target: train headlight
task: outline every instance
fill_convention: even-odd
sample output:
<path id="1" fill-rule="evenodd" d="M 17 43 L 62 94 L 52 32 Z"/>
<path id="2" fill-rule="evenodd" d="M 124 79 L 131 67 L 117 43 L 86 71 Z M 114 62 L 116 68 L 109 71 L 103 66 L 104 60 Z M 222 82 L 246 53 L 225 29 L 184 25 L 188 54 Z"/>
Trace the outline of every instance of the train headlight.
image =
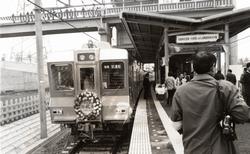
<path id="1" fill-rule="evenodd" d="M 95 58 L 93 54 L 90 54 L 89 57 L 90 60 L 94 60 L 94 58 Z"/>
<path id="2" fill-rule="evenodd" d="M 85 59 L 85 55 L 81 54 L 79 56 L 79 60 L 82 61 L 86 60 Z"/>
<path id="3" fill-rule="evenodd" d="M 54 114 L 58 114 L 59 115 L 63 114 L 63 110 L 61 109 L 53 109 L 52 113 Z"/>

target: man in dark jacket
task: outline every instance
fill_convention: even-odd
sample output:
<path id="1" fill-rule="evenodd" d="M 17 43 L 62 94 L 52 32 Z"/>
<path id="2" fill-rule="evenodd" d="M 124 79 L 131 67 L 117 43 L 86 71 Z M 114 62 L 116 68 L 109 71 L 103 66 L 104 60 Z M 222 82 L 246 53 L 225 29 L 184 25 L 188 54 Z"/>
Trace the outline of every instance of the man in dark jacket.
<path id="1" fill-rule="evenodd" d="M 243 74 L 241 79 L 240 82 L 242 85 L 242 94 L 244 99 L 249 106 L 250 106 L 250 62 L 248 62 L 246 66 L 246 72 Z"/>
<path id="2" fill-rule="evenodd" d="M 149 77 L 149 73 L 145 74 L 143 82 L 144 92 L 144 99 L 147 99 L 150 95 L 150 84 Z"/>
<path id="3" fill-rule="evenodd" d="M 218 80 L 224 80 L 225 78 L 223 74 L 222 75 L 221 70 L 218 70 L 216 74 L 214 76 L 215 79 Z"/>
<path id="4" fill-rule="evenodd" d="M 223 111 L 225 111 L 232 116 L 235 122 L 240 123 L 246 122 L 249 119 L 248 114 L 248 107 L 242 98 L 237 88 L 231 83 L 225 80 L 215 80 L 213 76 L 216 64 L 216 57 L 211 53 L 201 51 L 194 55 L 193 62 L 194 71 L 197 73 L 191 81 L 178 88 L 174 96 L 172 104 L 172 112 L 171 119 L 175 122 L 182 121 L 184 153 L 187 154 L 235 154 L 234 143 L 230 140 L 228 140 L 223 136 L 219 122 L 223 116 Z M 218 89 L 221 96 L 219 100 Z M 217 85 L 217 84 L 219 84 L 219 89 Z"/>
<path id="5" fill-rule="evenodd" d="M 236 77 L 234 73 L 233 75 L 231 68 L 230 70 L 229 68 L 226 76 L 226 80 L 229 81 L 235 85 L 236 85 Z"/>

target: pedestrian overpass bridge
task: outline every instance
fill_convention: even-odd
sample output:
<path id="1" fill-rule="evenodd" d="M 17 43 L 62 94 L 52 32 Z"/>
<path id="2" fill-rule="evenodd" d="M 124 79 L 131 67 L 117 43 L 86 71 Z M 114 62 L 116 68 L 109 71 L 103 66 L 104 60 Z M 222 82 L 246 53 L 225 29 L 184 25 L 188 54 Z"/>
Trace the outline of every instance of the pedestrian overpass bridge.
<path id="1" fill-rule="evenodd" d="M 198 18 L 210 15 L 216 14 L 227 11 L 232 10 L 234 6 L 232 0 L 204 0 L 200 1 L 191 1 L 174 3 L 156 4 L 147 4 L 139 3 L 139 5 L 125 6 L 123 5 L 110 8 L 106 8 L 102 6 L 94 5 L 86 10 L 84 6 L 80 6 L 72 8 L 48 9 L 42 9 L 43 35 L 54 34 L 66 33 L 83 32 L 98 31 L 99 29 L 99 34 L 105 34 L 109 33 L 109 27 L 116 27 L 118 32 L 123 35 L 126 34 L 121 25 L 121 21 L 119 18 L 119 14 L 124 11 L 133 12 L 151 12 L 163 14 L 168 14 L 181 16 L 188 17 Z M 5 17 L 0 17 L 0 38 L 13 37 L 24 36 L 28 36 L 35 35 L 35 16 L 33 12 L 27 12 L 26 14 L 14 15 L 9 16 Z"/>
<path id="2" fill-rule="evenodd" d="M 42 14 L 42 27 L 43 35 L 67 33 L 98 31 L 101 37 L 101 41 L 105 41 L 110 42 L 111 38 L 111 27 L 117 28 L 117 46 L 120 48 L 127 48 L 133 57 L 137 57 L 142 63 L 155 63 L 159 70 L 160 68 L 161 58 L 168 59 L 174 54 L 182 54 L 186 49 L 189 51 L 197 50 L 209 44 L 200 43 L 195 46 L 176 44 L 175 38 L 179 35 L 192 34 L 207 34 L 211 33 L 219 36 L 215 43 L 216 51 L 213 47 L 213 52 L 217 52 L 218 58 L 218 68 L 221 68 L 220 52 L 225 52 L 225 70 L 227 70 L 229 63 L 229 59 L 235 59 L 237 51 L 233 50 L 230 51 L 230 38 L 240 32 L 249 27 L 249 8 L 239 11 L 231 11 L 234 7 L 233 0 L 194 0 L 185 2 L 157 4 L 143 4 L 142 2 L 138 5 L 126 5 L 114 6 L 110 8 L 96 5 L 86 7 L 82 6 L 78 6 L 73 8 L 69 8 L 45 9 L 41 8 Z M 35 16 L 33 12 L 29 12 L 25 14 L 15 15 L 4 17 L 0 17 L 0 38 L 24 36 L 28 36 L 35 35 Z M 167 77 L 168 67 L 166 64 L 165 71 Z M 157 71 L 157 78 L 160 78 L 160 73 Z M 167 15 L 165 18 L 163 14 Z"/>

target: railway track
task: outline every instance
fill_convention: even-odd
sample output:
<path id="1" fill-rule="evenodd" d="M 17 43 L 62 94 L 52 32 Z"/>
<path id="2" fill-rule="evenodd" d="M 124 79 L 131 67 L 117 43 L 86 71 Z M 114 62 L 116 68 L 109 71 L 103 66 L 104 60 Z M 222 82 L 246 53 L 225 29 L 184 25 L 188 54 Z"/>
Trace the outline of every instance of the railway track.
<path id="1" fill-rule="evenodd" d="M 65 146 L 61 152 L 63 154 L 126 154 L 128 153 L 129 145 L 131 134 L 131 128 L 130 128 L 125 131 L 119 132 L 110 131 L 108 132 L 101 131 L 97 133 L 96 131 L 95 136 L 95 140 L 91 140 L 87 138 L 74 138 L 72 135 L 68 140 L 68 141 Z"/>

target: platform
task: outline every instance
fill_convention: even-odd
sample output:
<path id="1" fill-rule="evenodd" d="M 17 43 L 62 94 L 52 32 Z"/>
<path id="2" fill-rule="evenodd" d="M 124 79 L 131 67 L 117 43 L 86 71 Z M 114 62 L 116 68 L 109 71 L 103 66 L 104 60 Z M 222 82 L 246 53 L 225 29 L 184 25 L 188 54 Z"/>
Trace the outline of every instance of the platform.
<path id="1" fill-rule="evenodd" d="M 129 154 L 162 154 L 160 153 L 169 154 L 183 154 L 182 136 L 176 131 L 171 121 L 168 116 L 171 111 L 171 106 L 165 106 L 165 101 L 160 101 L 156 99 L 154 92 L 152 92 L 152 97 L 146 100 L 141 96 L 138 103 L 137 110 L 135 116 L 134 125 L 132 135 L 130 142 Z M 41 139 L 39 134 L 40 130 L 39 119 L 39 114 L 34 115 L 17 121 L 0 127 L 0 153 L 7 154 L 15 154 L 26 153 L 38 146 L 42 144 L 55 134 L 60 131 L 59 125 L 51 124 L 50 121 L 49 114 L 47 111 L 48 123 L 48 137 L 45 139 Z M 236 125 L 236 130 L 238 137 L 238 139 L 235 143 L 239 146 L 239 150 L 241 154 L 246 154 L 250 153 L 250 123 L 246 123 L 244 124 Z"/>
<path id="2" fill-rule="evenodd" d="M 0 127 L 0 153 L 3 154 L 24 154 L 28 152 L 30 150 L 42 143 L 49 138 L 55 134 L 60 131 L 59 125 L 57 124 L 51 124 L 49 112 L 47 110 L 47 129 L 48 137 L 44 139 L 40 139 L 40 122 L 39 113 L 31 116 L 5 125 Z"/>
<path id="3" fill-rule="evenodd" d="M 162 153 L 173 154 L 171 153 L 183 154 L 183 150 L 182 137 L 175 129 L 172 122 L 168 116 L 165 110 L 162 106 L 160 102 L 156 99 L 155 94 L 152 89 L 152 98 L 146 100 L 141 96 L 139 100 L 135 116 L 131 140 L 130 143 L 129 154 L 149 154 L 154 153 L 152 154 Z"/>

